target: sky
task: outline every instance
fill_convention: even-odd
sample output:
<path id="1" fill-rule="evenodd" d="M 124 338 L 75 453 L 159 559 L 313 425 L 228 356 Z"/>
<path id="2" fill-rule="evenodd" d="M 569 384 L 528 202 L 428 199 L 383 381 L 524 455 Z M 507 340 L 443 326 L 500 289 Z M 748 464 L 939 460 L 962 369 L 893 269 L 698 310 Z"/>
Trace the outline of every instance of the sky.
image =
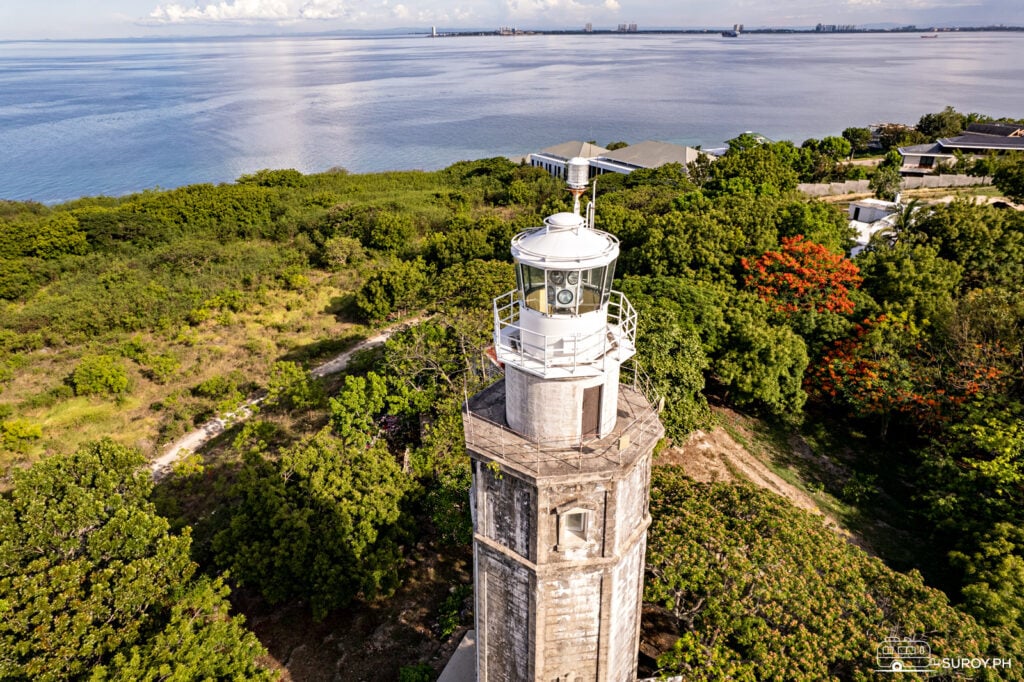
<path id="1" fill-rule="evenodd" d="M 637 23 L 640 28 L 668 28 L 724 27 L 743 22 L 747 28 L 812 26 L 816 24 L 914 24 L 921 27 L 932 26 L 1024 25 L 1024 0 L 671 0 L 412 0 L 89 0 L 0 0 L 0 40 L 288 33 L 403 28 L 425 29 L 492 28 L 511 25 L 520 28 L 582 28 L 588 21 L 596 28 L 614 28 L 621 23 Z"/>

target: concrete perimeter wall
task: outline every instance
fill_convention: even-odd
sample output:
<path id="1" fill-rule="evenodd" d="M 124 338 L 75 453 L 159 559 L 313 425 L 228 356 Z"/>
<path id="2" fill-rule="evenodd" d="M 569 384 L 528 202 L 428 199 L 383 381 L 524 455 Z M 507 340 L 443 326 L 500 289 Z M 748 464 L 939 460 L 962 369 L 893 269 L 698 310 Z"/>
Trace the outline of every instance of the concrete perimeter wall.
<path id="1" fill-rule="evenodd" d="M 957 187 L 964 187 L 991 184 L 991 178 L 975 176 L 942 174 L 944 175 L 909 176 L 903 178 L 901 185 L 902 189 Z M 804 183 L 798 185 L 797 189 L 803 193 L 813 197 L 834 196 L 838 195 L 864 193 L 870 192 L 868 180 L 851 180 L 843 182 L 814 184 Z"/>

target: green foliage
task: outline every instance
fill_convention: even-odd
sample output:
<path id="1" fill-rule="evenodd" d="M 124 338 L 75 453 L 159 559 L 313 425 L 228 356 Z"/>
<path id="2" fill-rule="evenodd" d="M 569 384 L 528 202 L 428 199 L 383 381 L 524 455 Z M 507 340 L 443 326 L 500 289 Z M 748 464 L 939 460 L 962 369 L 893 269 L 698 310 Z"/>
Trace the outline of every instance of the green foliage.
<path id="1" fill-rule="evenodd" d="M 16 418 L 0 421 L 0 447 L 10 451 L 22 453 L 26 452 L 32 443 L 42 437 L 42 427 L 25 419 Z"/>
<path id="2" fill-rule="evenodd" d="M 128 392 L 130 380 L 127 372 L 116 357 L 108 355 L 87 355 L 80 360 L 71 377 L 71 382 L 77 395 L 84 396 L 92 395 L 99 396 L 108 396 L 118 398 L 124 397 Z"/>
<path id="3" fill-rule="evenodd" d="M 292 597 L 306 600 L 317 619 L 360 595 L 368 599 L 388 594 L 397 586 L 402 557 L 397 540 L 402 500 L 412 486 L 384 445 L 370 434 L 347 432 L 340 438 L 326 429 L 284 450 L 276 462 L 257 454 L 247 454 L 231 497 L 229 523 L 213 538 L 217 564 L 224 566 L 239 583 L 257 589 L 272 604 Z"/>
<path id="4" fill-rule="evenodd" d="M 439 634 L 442 639 L 446 639 L 462 625 L 463 617 L 462 613 L 465 603 L 473 594 L 473 586 L 469 584 L 461 584 L 453 587 L 450 593 L 441 606 L 438 617 L 438 624 Z"/>
<path id="5" fill-rule="evenodd" d="M 435 672 L 429 665 L 423 664 L 409 666 L 402 666 L 399 671 L 399 682 L 434 682 L 435 678 Z"/>
<path id="6" fill-rule="evenodd" d="M 822 245 L 834 252 L 845 252 L 849 250 L 853 234 L 847 217 L 832 204 L 819 201 L 791 201 L 779 205 L 776 213 L 779 237 L 794 237 L 801 235 L 809 241 Z"/>
<path id="7" fill-rule="evenodd" d="M 769 317 L 768 311 L 751 301 L 738 297 L 734 301 L 734 307 L 725 309 L 725 322 L 729 329 L 720 354 L 713 360 L 712 368 L 717 380 L 729 390 L 737 404 L 762 406 L 775 415 L 789 420 L 800 421 L 802 417 L 801 411 L 807 395 L 802 390 L 803 373 L 809 362 L 804 341 L 787 327 L 774 327 L 765 320 Z"/>
<path id="8" fill-rule="evenodd" d="M 323 248 L 323 259 L 328 267 L 335 270 L 341 269 L 351 264 L 357 264 L 366 257 L 359 239 L 342 235 L 327 239 Z"/>
<path id="9" fill-rule="evenodd" d="M 937 320 L 948 314 L 953 304 L 952 295 L 960 281 L 962 270 L 957 264 L 939 257 L 935 248 L 927 245 L 911 244 L 901 241 L 892 246 L 878 244 L 858 257 L 856 261 L 864 277 L 863 287 L 875 301 L 896 312 L 907 311 L 919 320 Z"/>
<path id="10" fill-rule="evenodd" d="M 265 652 L 239 618 L 228 615 L 227 590 L 219 580 L 193 580 L 196 568 L 189 558 L 190 536 L 169 534 L 167 521 L 157 515 L 148 499 L 152 484 L 140 454 L 106 440 L 83 448 L 71 456 L 55 456 L 15 475 L 12 496 L 0 499 L 0 675 L 5 679 L 62 679 L 92 675 L 97 679 L 227 678 L 266 679 L 272 677 L 254 661 Z"/>
<path id="11" fill-rule="evenodd" d="M 406 313 L 424 302 L 422 297 L 427 286 L 427 269 L 421 258 L 414 261 L 395 261 L 384 269 L 370 276 L 356 295 L 356 307 L 362 317 L 369 322 L 378 323 L 392 316 Z"/>
<path id="12" fill-rule="evenodd" d="M 86 234 L 79 229 L 78 220 L 72 215 L 68 213 L 57 213 L 52 217 L 38 224 L 28 254 L 45 259 L 50 259 L 66 255 L 83 255 L 87 250 Z"/>
<path id="13" fill-rule="evenodd" d="M 324 404 L 325 398 L 322 387 L 303 367 L 296 363 L 287 361 L 278 361 L 271 368 L 264 405 L 269 408 L 280 407 L 284 409 L 296 411 L 313 409 Z"/>
<path id="14" fill-rule="evenodd" d="M 853 154 L 861 154 L 867 151 L 872 138 L 872 133 L 869 128 L 849 127 L 842 132 L 842 137 L 850 143 Z"/>
<path id="15" fill-rule="evenodd" d="M 915 129 L 930 140 L 952 137 L 961 134 L 967 123 L 966 116 L 957 112 L 952 106 L 946 106 L 942 112 L 926 114 L 921 117 Z"/>
<path id="16" fill-rule="evenodd" d="M 800 152 L 789 142 L 763 143 L 745 141 L 734 145 L 735 140 L 730 140 L 729 152 L 711 166 L 711 177 L 704 187 L 705 191 L 715 194 L 725 193 L 750 194 L 757 196 L 778 196 L 796 188 L 799 177 L 795 165 Z M 751 136 L 745 134 L 738 139 Z"/>
<path id="17" fill-rule="evenodd" d="M 964 586 L 962 590 L 967 610 L 981 622 L 993 626 L 1006 626 L 1011 628 L 1019 639 L 1024 633 L 1024 528 L 1007 523 L 997 523 L 978 544 L 978 550 L 970 556 L 960 552 L 953 552 L 950 559 L 963 567 L 965 574 Z"/>
<path id="18" fill-rule="evenodd" d="M 665 401 L 665 411 L 660 415 L 668 436 L 677 439 L 683 439 L 693 429 L 708 425 L 710 413 L 706 400 L 701 392 L 705 384 L 703 372 L 710 366 L 704 353 L 698 333 L 691 327 L 685 327 L 676 322 L 666 309 L 646 309 L 643 330 L 637 344 L 641 351 L 640 361 L 647 374 L 653 377 L 653 387 Z"/>
<path id="19" fill-rule="evenodd" d="M 262 169 L 253 174 L 241 176 L 237 182 L 241 185 L 254 185 L 264 187 L 298 187 L 304 184 L 304 177 L 299 171 L 292 169 L 271 170 L 267 169 Z"/>
<path id="20" fill-rule="evenodd" d="M 473 260 L 468 262 L 455 264 L 442 271 L 433 292 L 439 307 L 444 310 L 477 311 L 488 311 L 494 298 L 507 292 L 515 287 L 514 269 L 511 263 L 489 260 Z"/>
<path id="21" fill-rule="evenodd" d="M 869 187 L 873 192 L 876 198 L 888 201 L 893 201 L 900 190 L 902 182 L 902 177 L 900 171 L 902 164 L 902 158 L 898 151 L 894 149 L 888 152 L 883 160 L 876 168 L 869 182 Z"/>
<path id="22" fill-rule="evenodd" d="M 660 468 L 652 472 L 651 527 L 649 531 L 645 599 L 663 606 L 677 624 L 679 640 L 658 660 L 662 674 L 679 674 L 690 680 L 743 679 L 776 679 L 799 680 L 868 679 L 878 644 L 893 633 L 926 635 L 934 656 L 980 655 L 1006 655 L 1001 643 L 970 618 L 951 607 L 943 594 L 924 585 L 918 573 L 899 574 L 827 529 L 820 518 L 796 509 L 775 494 L 746 486 L 694 484 L 676 470 Z"/>
<path id="23" fill-rule="evenodd" d="M 901 231 L 901 237 L 908 241 L 921 242 L 938 250 L 937 255 L 943 259 L 959 264 L 963 269 L 961 289 L 966 290 L 988 286 L 1015 288 L 1024 280 L 1024 216 L 1014 211 L 1003 211 L 987 206 L 976 206 L 965 199 L 948 204 L 931 207 L 909 222 Z"/>
<path id="24" fill-rule="evenodd" d="M 1024 201 L 1024 156 L 1019 155 L 1011 161 L 1000 165 L 993 175 L 993 182 L 1001 192 L 1013 201 L 1020 203 Z"/>
<path id="25" fill-rule="evenodd" d="M 401 253 L 407 249 L 414 233 L 414 226 L 412 221 L 408 216 L 387 211 L 381 211 L 376 214 L 366 236 L 365 246 L 387 253 Z"/>

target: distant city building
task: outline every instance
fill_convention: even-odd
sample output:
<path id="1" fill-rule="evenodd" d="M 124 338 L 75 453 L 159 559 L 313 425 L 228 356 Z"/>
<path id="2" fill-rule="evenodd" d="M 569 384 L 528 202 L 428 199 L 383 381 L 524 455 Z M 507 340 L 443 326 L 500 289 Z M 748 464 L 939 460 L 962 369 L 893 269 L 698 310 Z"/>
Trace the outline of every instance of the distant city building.
<path id="1" fill-rule="evenodd" d="M 592 33 L 593 31 L 593 26 L 591 22 L 587 22 L 589 23 L 586 23 L 584 28 L 584 32 L 588 33 Z"/>
<path id="2" fill-rule="evenodd" d="M 839 32 L 852 32 L 857 30 L 856 25 L 847 25 L 825 24 L 820 23 L 816 25 L 815 31 L 818 32 L 830 33 Z"/>
<path id="3" fill-rule="evenodd" d="M 623 23 L 618 25 L 617 31 L 621 33 L 636 33 L 638 30 L 638 25 L 635 23 L 631 23 L 627 24 Z"/>
<path id="4" fill-rule="evenodd" d="M 611 172 L 625 174 L 641 168 L 656 168 L 669 163 L 679 163 L 685 166 L 707 153 L 692 147 L 656 141 L 646 141 L 620 148 L 612 151 L 590 143 L 572 141 L 560 144 L 529 155 L 529 165 L 543 168 L 552 175 L 559 178 L 565 177 L 566 164 L 569 159 L 580 157 L 586 159 L 590 167 L 590 176 Z"/>
<path id="5" fill-rule="evenodd" d="M 995 123 L 976 123 L 969 125 L 966 131 L 960 135 L 948 138 L 941 138 L 933 143 L 900 147 L 899 152 L 903 158 L 901 173 L 909 175 L 920 175 L 936 173 L 941 166 L 950 166 L 956 163 L 957 154 L 971 158 L 979 158 L 991 153 L 1024 152 L 1024 126 L 1015 124 Z"/>

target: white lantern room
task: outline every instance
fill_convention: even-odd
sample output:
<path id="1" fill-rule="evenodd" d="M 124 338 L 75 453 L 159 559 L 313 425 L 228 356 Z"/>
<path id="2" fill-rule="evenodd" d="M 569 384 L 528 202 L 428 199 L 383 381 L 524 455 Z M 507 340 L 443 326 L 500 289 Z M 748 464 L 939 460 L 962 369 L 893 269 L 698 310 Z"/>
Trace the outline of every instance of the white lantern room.
<path id="1" fill-rule="evenodd" d="M 592 228 L 592 209 L 586 219 L 579 213 L 579 196 L 585 191 L 588 168 L 584 159 L 572 159 L 568 165 L 569 186 L 575 196 L 575 212 L 555 213 L 544 220 L 544 226 L 518 234 L 511 243 L 517 282 L 516 289 L 494 300 L 496 356 L 506 369 L 506 418 L 511 429 L 536 440 L 577 441 L 604 436 L 615 428 L 619 366 L 634 354 L 636 314 L 626 297 L 611 289 L 620 245 L 613 235 Z"/>

